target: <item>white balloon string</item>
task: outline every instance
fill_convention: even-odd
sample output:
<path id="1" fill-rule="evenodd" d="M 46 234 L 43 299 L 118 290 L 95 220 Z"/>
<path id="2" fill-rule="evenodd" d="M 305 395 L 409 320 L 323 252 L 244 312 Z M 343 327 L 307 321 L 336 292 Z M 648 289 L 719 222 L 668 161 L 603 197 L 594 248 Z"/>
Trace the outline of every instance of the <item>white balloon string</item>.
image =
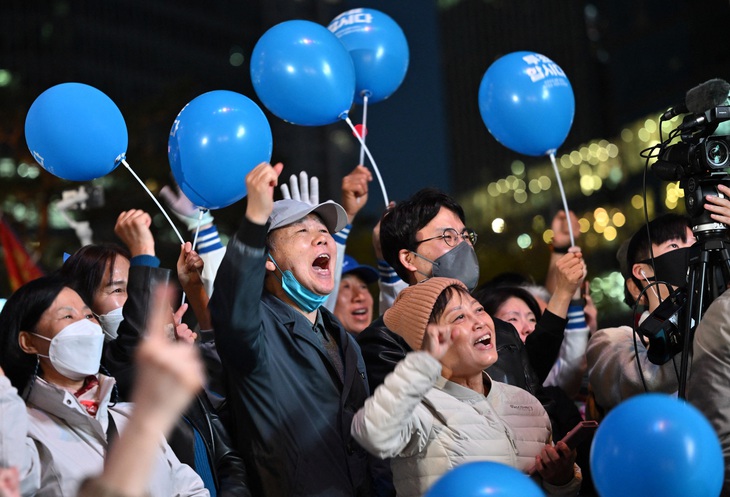
<path id="1" fill-rule="evenodd" d="M 206 209 L 202 208 L 199 208 L 199 214 L 197 222 L 196 231 L 195 229 L 192 245 L 193 250 L 197 250 L 196 246 L 198 238 L 202 220 L 203 217 Z"/>
<path id="2" fill-rule="evenodd" d="M 549 156 L 551 160 L 554 171 L 561 196 L 564 210 L 566 214 L 566 217 L 569 234 L 571 248 L 575 246 L 575 242 L 571 219 L 570 212 L 568 205 L 566 196 L 561 179 L 556 160 L 554 152 L 551 152 Z"/>
<path id="3" fill-rule="evenodd" d="M 365 156 L 364 143 L 366 139 L 367 129 L 367 119 L 368 99 L 368 95 L 366 92 L 363 96 L 363 106 L 362 129 L 362 144 L 360 150 L 360 157 L 359 164 L 365 165 Z"/>
<path id="4" fill-rule="evenodd" d="M 170 225 L 177 236 L 182 245 L 184 241 L 179 231 L 174 224 L 168 214 L 164 209 L 157 199 L 151 192 L 144 183 L 134 171 L 131 167 L 126 161 L 127 160 L 122 159 L 122 163 L 139 183 L 148 194 L 154 202 L 165 217 Z M 183 291 L 182 297 L 182 301 L 181 305 L 184 304 L 186 296 Z"/>
<path id="5" fill-rule="evenodd" d="M 343 118 L 351 128 L 354 134 L 360 142 L 362 147 L 367 155 L 381 187 L 386 209 L 389 204 L 387 193 L 383 181 L 376 163 L 373 158 L 369 150 L 360 136 L 349 117 L 346 114 Z"/>
<path id="6" fill-rule="evenodd" d="M 197 251 L 196 246 L 197 242 L 201 225 L 202 219 L 205 213 L 205 208 L 199 208 L 199 214 L 195 231 L 192 243 L 192 249 Z M 184 304 L 186 299 L 186 294 L 183 290 L 182 295 L 180 307 Z"/>
<path id="7" fill-rule="evenodd" d="M 157 199 L 151 192 L 144 183 L 128 164 L 125 159 L 122 159 L 122 163 L 130 172 L 133 176 L 140 184 L 149 195 L 167 220 L 177 236 L 181 244 L 185 242 L 184 241 L 181 235 L 167 213 Z"/>

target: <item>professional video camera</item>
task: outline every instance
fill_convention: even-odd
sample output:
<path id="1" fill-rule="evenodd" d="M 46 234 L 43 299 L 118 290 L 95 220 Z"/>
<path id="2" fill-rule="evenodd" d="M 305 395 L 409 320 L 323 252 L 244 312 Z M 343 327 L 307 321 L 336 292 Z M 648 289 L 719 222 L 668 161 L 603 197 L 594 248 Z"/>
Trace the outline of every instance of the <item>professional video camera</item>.
<path id="1" fill-rule="evenodd" d="M 668 138 L 642 156 L 657 159 L 651 169 L 661 180 L 678 181 L 685 194 L 685 203 L 691 227 L 698 241 L 690 248 L 688 259 L 687 287 L 674 289 L 670 296 L 639 327 L 638 333 L 649 341 L 649 360 L 656 364 L 664 364 L 677 354 L 682 352 L 679 382 L 679 395 L 684 398 L 690 348 L 693 332 L 709 304 L 727 288 L 730 278 L 730 243 L 727 224 L 713 220 L 705 207 L 705 196 L 725 196 L 717 187 L 721 184 L 730 187 L 730 135 L 718 133 L 719 126 L 730 119 L 730 83 L 714 78 L 688 91 L 684 102 L 662 114 L 661 122 L 681 114 L 687 114 L 680 125 L 669 133 Z"/>
<path id="2" fill-rule="evenodd" d="M 721 195 L 716 186 L 722 184 L 730 185 L 730 175 L 727 170 L 730 165 L 730 136 L 714 135 L 720 124 L 730 120 L 730 109 L 728 97 L 730 93 L 730 83 L 715 78 L 687 92 L 685 105 L 672 109 L 663 115 L 663 119 L 681 113 L 681 111 L 692 112 L 684 117 L 683 123 L 670 133 L 668 139 L 660 144 L 656 162 L 651 167 L 657 177 L 666 181 L 680 181 L 680 187 L 684 190 L 686 210 L 690 217 L 693 231 L 700 241 L 708 236 L 723 235 L 728 227 L 711 219 L 708 211 L 704 208 L 706 195 Z M 671 145 L 678 136 L 680 141 Z"/>

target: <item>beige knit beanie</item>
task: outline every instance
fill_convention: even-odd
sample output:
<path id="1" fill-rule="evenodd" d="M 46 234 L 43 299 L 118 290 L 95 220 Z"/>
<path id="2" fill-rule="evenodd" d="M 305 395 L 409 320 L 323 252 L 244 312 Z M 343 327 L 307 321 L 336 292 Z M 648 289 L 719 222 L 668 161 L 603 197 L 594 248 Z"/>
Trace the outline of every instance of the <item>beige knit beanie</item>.
<path id="1" fill-rule="evenodd" d="M 468 291 L 465 285 L 460 281 L 456 279 L 440 277 L 434 277 L 405 288 L 400 292 L 392 306 L 385 312 L 383 317 L 385 325 L 391 330 L 401 336 L 413 350 L 421 350 L 424 335 L 435 303 L 440 294 L 447 288 L 451 286 L 458 286 Z"/>

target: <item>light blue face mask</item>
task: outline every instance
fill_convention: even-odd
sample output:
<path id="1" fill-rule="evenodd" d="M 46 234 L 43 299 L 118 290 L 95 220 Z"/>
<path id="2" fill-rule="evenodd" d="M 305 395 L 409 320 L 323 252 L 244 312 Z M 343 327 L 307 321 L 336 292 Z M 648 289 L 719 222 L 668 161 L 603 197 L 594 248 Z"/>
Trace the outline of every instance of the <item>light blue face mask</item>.
<path id="1" fill-rule="evenodd" d="M 282 271 L 272 256 L 269 253 L 269 257 L 276 267 L 281 272 L 282 277 L 278 278 L 281 282 L 283 291 L 305 312 L 312 312 L 318 309 L 327 299 L 329 295 L 320 295 L 311 291 L 300 284 L 296 279 L 290 270 Z"/>

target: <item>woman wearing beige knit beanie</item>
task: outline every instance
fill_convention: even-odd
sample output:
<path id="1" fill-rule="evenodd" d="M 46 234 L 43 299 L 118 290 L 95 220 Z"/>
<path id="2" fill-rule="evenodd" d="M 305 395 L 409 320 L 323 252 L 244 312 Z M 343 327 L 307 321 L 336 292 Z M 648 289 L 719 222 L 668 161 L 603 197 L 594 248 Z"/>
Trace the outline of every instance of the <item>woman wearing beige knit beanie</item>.
<path id="1" fill-rule="evenodd" d="M 577 495 L 581 481 L 580 469 L 574 463 L 576 454 L 563 443 L 552 445 L 550 421 L 539 401 L 527 391 L 492 380 L 483 370 L 497 360 L 493 320 L 459 280 L 435 277 L 404 289 L 384 316 L 385 324 L 404 339 L 413 349 L 366 402 L 356 415 L 351 428 L 353 436 L 371 453 L 382 458 L 390 457 L 394 483 L 399 497 L 422 496 L 439 477 L 459 464 L 475 461 L 491 461 L 505 464 L 527 472 L 535 466 L 534 477 L 548 495 L 564 496 Z"/>

